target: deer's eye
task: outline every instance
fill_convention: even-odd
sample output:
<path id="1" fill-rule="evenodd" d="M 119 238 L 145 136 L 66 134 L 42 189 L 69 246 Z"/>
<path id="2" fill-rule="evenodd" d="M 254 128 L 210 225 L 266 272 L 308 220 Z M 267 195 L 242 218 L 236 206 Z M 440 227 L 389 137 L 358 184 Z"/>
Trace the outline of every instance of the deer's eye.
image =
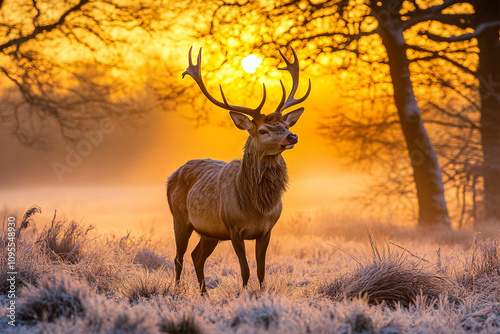
<path id="1" fill-rule="evenodd" d="M 259 133 L 262 135 L 269 133 L 265 130 L 259 130 Z"/>

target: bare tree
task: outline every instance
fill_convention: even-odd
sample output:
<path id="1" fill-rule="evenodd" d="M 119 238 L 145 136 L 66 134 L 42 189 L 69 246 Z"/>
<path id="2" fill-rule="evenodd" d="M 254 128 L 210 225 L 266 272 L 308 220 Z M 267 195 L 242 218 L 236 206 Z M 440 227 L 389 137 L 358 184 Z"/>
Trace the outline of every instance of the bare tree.
<path id="1" fill-rule="evenodd" d="M 449 14 L 445 17 L 437 17 L 436 20 L 442 24 L 463 29 L 470 28 L 466 31 L 454 31 L 452 35 L 431 31 L 420 32 L 431 41 L 456 47 L 468 43 L 477 49 L 478 61 L 468 62 L 463 59 L 449 61 L 461 71 L 463 76 L 471 76 L 475 79 L 472 87 L 474 91 L 470 95 L 471 104 L 475 105 L 480 115 L 477 126 L 481 139 L 481 155 L 482 161 L 480 167 L 476 169 L 484 182 L 484 218 L 489 221 L 500 221 L 500 69 L 497 63 L 500 58 L 500 1 L 469 0 L 462 2 L 473 8 L 469 12 Z M 426 49 L 425 52 L 433 52 Z"/>
<path id="2" fill-rule="evenodd" d="M 485 219 L 500 221 L 500 67 L 497 60 L 500 59 L 500 42 L 499 38 L 500 20 L 500 1 L 473 1 L 475 8 L 478 20 L 482 25 L 478 26 L 475 31 L 480 54 L 477 75 L 481 97 L 481 127 L 483 158 L 483 165 L 482 172 L 484 180 L 485 202 Z"/>
<path id="3" fill-rule="evenodd" d="M 44 142 L 44 122 L 49 119 L 56 121 L 63 137 L 69 140 L 78 138 L 82 130 L 103 118 L 137 112 L 137 106 L 124 96 L 123 92 L 130 93 L 130 88 L 116 76 L 109 75 L 113 71 L 126 71 L 127 66 L 122 57 L 123 49 L 132 47 L 141 36 L 150 36 L 172 25 L 176 8 L 174 4 L 163 0 L 151 1 L 108 0 L 46 1 L 1 0 L 0 5 L 0 78 L 3 88 L 1 92 L 3 102 L 0 114 L 3 123 L 11 124 L 14 133 L 24 145 L 42 146 Z"/>
<path id="4" fill-rule="evenodd" d="M 475 222 L 479 219 L 498 220 L 496 213 L 499 207 L 500 189 L 497 183 L 500 166 L 499 155 L 497 151 L 499 140 L 498 130 L 499 90 L 500 84 L 498 70 L 494 59 L 499 59 L 499 45 L 500 14 L 498 2 L 472 1 L 445 1 L 433 10 L 429 9 L 416 22 L 413 39 L 407 41 L 412 68 L 412 78 L 417 94 L 427 127 L 433 135 L 433 141 L 441 161 L 445 186 L 450 192 L 454 191 L 457 204 L 457 216 L 460 227 L 465 220 Z M 392 187 L 377 186 L 378 191 L 383 190 L 388 195 L 410 194 L 407 182 L 403 180 L 405 173 L 400 173 L 400 178 L 394 178 L 394 173 L 388 174 Z M 350 123 L 354 132 L 364 124 L 361 120 L 355 120 Z M 382 124 L 372 123 L 364 131 L 373 133 Z M 400 164 L 397 168 L 394 160 L 388 160 L 392 167 L 385 170 L 402 169 Z M 386 126 L 391 125 L 386 122 L 381 122 Z"/>

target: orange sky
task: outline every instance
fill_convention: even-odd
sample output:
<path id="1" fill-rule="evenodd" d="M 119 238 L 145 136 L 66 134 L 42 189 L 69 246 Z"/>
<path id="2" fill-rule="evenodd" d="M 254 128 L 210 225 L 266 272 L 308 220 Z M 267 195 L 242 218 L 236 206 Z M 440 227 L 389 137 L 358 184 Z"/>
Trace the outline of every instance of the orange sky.
<path id="1" fill-rule="evenodd" d="M 227 161 L 241 157 L 247 134 L 233 126 L 227 128 L 211 125 L 196 127 L 194 122 L 182 117 L 182 113 L 152 111 L 135 127 L 114 122 L 112 132 L 103 134 L 102 143 L 92 147 L 91 153 L 69 172 L 61 174 L 61 183 L 53 169 L 54 160 L 64 164 L 67 154 L 67 143 L 57 141 L 52 151 L 46 152 L 23 147 L 3 127 L 0 133 L 2 148 L 0 152 L 0 188 L 0 209 L 19 212 L 33 204 L 41 205 L 48 220 L 56 209 L 61 216 L 94 224 L 103 230 L 134 229 L 155 223 L 157 229 L 172 228 L 165 196 L 164 184 L 167 177 L 176 169 L 190 159 L 209 158 Z M 313 82 L 313 89 L 310 97 L 304 105 L 307 110 L 292 130 L 299 136 L 299 143 L 293 150 L 284 152 L 291 180 L 289 189 L 284 198 L 284 218 L 296 212 L 314 212 L 321 209 L 327 209 L 334 212 L 346 210 L 349 206 L 348 196 L 355 190 L 361 188 L 364 179 L 342 167 L 331 146 L 317 132 L 318 122 L 325 111 L 321 108 L 325 93 Z M 223 117 L 229 118 L 227 111 L 215 109 Z"/>
<path id="2" fill-rule="evenodd" d="M 227 161 L 241 157 L 247 134 L 233 126 L 227 128 L 211 125 L 196 127 L 194 122 L 183 117 L 189 110 L 181 110 L 177 113 L 152 109 L 139 124 L 133 125 L 113 120 L 110 126 L 113 129 L 103 134 L 102 142 L 91 146 L 91 153 L 83 157 L 76 167 L 58 177 L 53 163 L 65 164 L 69 144 L 62 141 L 57 130 L 51 131 L 53 150 L 46 152 L 22 146 L 11 134 L 12 130 L 0 125 L 0 211 L 19 213 L 35 204 L 41 206 L 48 220 L 56 209 L 60 216 L 96 225 L 103 230 L 139 228 L 141 224 L 157 224 L 159 228 L 172 227 L 165 196 L 165 179 L 189 159 L 209 158 Z M 293 130 L 299 137 L 299 144 L 292 150 L 283 153 L 289 167 L 290 185 L 285 196 L 283 218 L 298 211 L 309 212 L 325 209 L 335 212 L 347 210 L 356 204 L 348 202 L 348 197 L 363 187 L 367 178 L 342 166 L 332 147 L 317 131 L 318 123 L 328 112 L 323 106 L 334 106 L 340 102 L 334 86 L 327 77 L 322 82 L 313 78 L 311 95 L 304 104 L 307 109 Z M 194 59 L 200 44 L 193 40 L 184 40 L 174 47 L 160 38 L 148 38 L 136 32 L 132 37 L 134 43 L 123 54 L 130 72 L 113 74 L 126 81 L 131 88 L 143 86 L 148 80 L 159 81 L 167 75 L 163 66 L 182 67 L 177 76 L 187 67 L 188 45 L 194 45 Z M 228 99 L 234 104 L 240 104 L 238 92 L 248 79 L 266 83 L 270 95 L 264 111 L 271 113 L 280 97 L 279 79 L 283 78 L 288 91 L 291 84 L 289 75 L 274 68 L 268 73 L 265 67 L 274 62 L 267 56 L 254 76 L 245 74 L 239 66 L 240 59 L 229 59 L 218 75 L 227 76 L 224 87 Z M 66 52 L 50 53 L 60 61 L 69 61 L 85 54 L 65 43 L 61 43 Z M 204 54 L 203 67 L 205 71 L 224 54 Z M 219 118 L 229 122 L 228 112 L 213 107 Z M 305 91 L 307 77 L 302 73 L 298 96 Z M 192 79 L 188 77 L 178 84 L 192 86 Z M 261 99 L 261 92 L 258 88 L 256 100 Z M 143 54 L 137 54 L 138 47 Z"/>
<path id="3" fill-rule="evenodd" d="M 189 110 L 181 110 L 177 113 L 160 111 L 152 108 L 139 124 L 130 124 L 128 119 L 123 122 L 113 120 L 109 126 L 113 129 L 103 134 L 102 142 L 90 146 L 91 152 L 69 171 L 58 177 L 54 171 L 54 163 L 64 163 L 68 153 L 67 145 L 58 135 L 58 130 L 51 131 L 54 147 L 48 152 L 23 147 L 11 134 L 13 130 L 0 123 L 0 209 L 9 212 L 20 212 L 35 204 L 42 206 L 47 217 L 51 217 L 54 210 L 70 219 L 82 219 L 103 229 L 136 229 L 141 223 L 150 224 L 154 221 L 160 226 L 171 226 L 164 186 L 166 178 L 186 161 L 199 158 L 209 158 L 227 161 L 241 157 L 246 134 L 235 127 L 224 128 L 213 125 L 196 127 L 194 123 L 181 116 L 189 114 Z M 243 55 L 235 55 L 232 49 L 220 50 L 218 46 L 204 45 L 187 34 L 180 21 L 170 31 L 161 31 L 151 36 L 137 29 L 124 33 L 130 43 L 112 50 L 102 48 L 93 56 L 87 48 L 55 39 L 50 46 L 38 51 L 45 52 L 53 61 L 66 64 L 76 60 L 94 59 L 113 60 L 119 53 L 127 70 L 114 68 L 107 79 L 120 88 L 119 93 L 130 94 L 136 89 L 141 92 L 147 84 L 162 82 L 173 68 L 180 70 L 174 76 L 180 78 L 182 72 L 187 66 L 187 51 L 192 44 L 195 58 L 200 46 L 204 46 L 203 63 L 204 77 L 210 69 L 225 64 L 208 81 L 216 88 L 215 81 L 221 80 L 228 100 L 235 105 L 242 104 L 238 96 L 248 81 L 265 82 L 268 89 L 268 103 L 264 111 L 274 111 L 272 102 L 280 99 L 279 77 L 283 79 L 288 91 L 290 87 L 289 75 L 274 68 L 278 54 L 265 56 L 262 64 L 254 75 L 245 74 L 239 65 Z M 299 137 L 299 143 L 293 150 L 284 152 L 291 180 L 289 189 L 284 198 L 284 217 L 298 211 L 312 212 L 325 209 L 335 212 L 354 212 L 359 216 L 359 207 L 348 197 L 360 191 L 371 179 L 358 170 L 354 171 L 342 166 L 342 162 L 331 145 L 317 133 L 318 123 L 331 112 L 325 108 L 341 107 L 347 110 L 350 106 L 341 100 L 335 89 L 358 94 L 363 91 L 348 88 L 359 83 L 361 71 L 345 74 L 340 87 L 334 85 L 336 81 L 325 76 L 312 78 L 312 94 L 304 104 L 306 111 L 293 130 Z M 192 25 L 201 18 L 197 13 L 187 12 L 184 20 Z M 218 118 L 230 123 L 227 111 L 213 108 Z M 301 73 L 301 84 L 297 96 L 305 91 L 307 74 Z M 192 79 L 188 77 L 174 84 L 192 86 Z M 257 97 L 249 104 L 253 106 L 261 97 L 261 90 L 256 89 Z M 335 54 L 332 61 L 341 60 L 343 56 Z M 146 99 L 140 102 L 153 105 L 146 94 Z M 290 58 L 290 50 L 282 50 Z M 214 91 L 214 96 L 220 98 L 219 92 Z M 170 35 L 184 37 L 171 39 Z M 368 47 L 373 48 L 369 39 Z"/>

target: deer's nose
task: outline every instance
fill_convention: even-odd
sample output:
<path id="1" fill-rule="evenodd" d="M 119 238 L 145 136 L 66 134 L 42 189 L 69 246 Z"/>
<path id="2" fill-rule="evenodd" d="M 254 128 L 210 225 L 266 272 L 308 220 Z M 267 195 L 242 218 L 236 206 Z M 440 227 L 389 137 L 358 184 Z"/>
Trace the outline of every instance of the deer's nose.
<path id="1" fill-rule="evenodd" d="M 286 138 L 288 142 L 292 144 L 296 144 L 298 141 L 298 136 L 296 134 L 290 133 Z"/>

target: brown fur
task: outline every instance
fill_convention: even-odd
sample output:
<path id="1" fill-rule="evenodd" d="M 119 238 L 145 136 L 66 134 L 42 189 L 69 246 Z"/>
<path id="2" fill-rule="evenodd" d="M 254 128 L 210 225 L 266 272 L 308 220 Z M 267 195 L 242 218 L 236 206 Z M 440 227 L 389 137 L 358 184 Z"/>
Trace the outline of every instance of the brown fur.
<path id="1" fill-rule="evenodd" d="M 288 175 L 285 161 L 281 155 L 273 156 L 267 156 L 261 159 L 256 158 L 259 156 L 258 148 L 253 147 L 255 144 L 250 136 L 245 145 L 244 157 L 242 161 L 241 169 L 238 175 L 237 182 L 240 208 L 256 208 L 258 212 L 263 213 L 269 212 L 280 203 L 282 195 L 286 189 L 288 181 Z"/>
<path id="2" fill-rule="evenodd" d="M 201 235 L 200 242 L 192 253 L 192 256 L 202 293 L 206 292 L 203 269 L 206 260 L 216 247 L 218 240 L 231 240 L 239 259 L 244 286 L 248 283 L 249 269 L 245 254 L 244 240 L 256 240 L 257 269 L 259 281 L 262 285 L 265 272 L 265 256 L 270 238 L 271 231 L 280 216 L 282 209 L 281 198 L 287 186 L 288 176 L 285 162 L 281 154 L 285 149 L 290 148 L 297 142 L 297 136 L 288 130 L 291 122 L 295 123 L 303 109 L 299 109 L 283 116 L 276 114 L 268 115 L 252 121 L 236 116 L 233 120 L 239 128 L 247 126 L 250 135 L 246 143 L 242 160 L 234 160 L 228 163 L 209 159 L 189 161 L 170 176 L 167 183 L 167 195 L 170 208 L 173 216 L 177 250 L 175 262 L 176 281 L 179 281 L 183 264 L 183 258 L 190 236 L 194 230 Z"/>
<path id="3" fill-rule="evenodd" d="M 222 102 L 213 97 L 206 88 L 201 76 L 201 48 L 198 55 L 197 65 L 193 64 L 191 57 L 192 46 L 188 53 L 189 65 L 183 76 L 190 75 L 198 85 L 205 96 L 214 104 L 228 111 L 237 128 L 247 131 L 249 135 L 242 160 L 234 160 L 229 163 L 207 159 L 190 161 L 173 173 L 167 183 L 167 197 L 174 221 L 174 229 L 177 252 L 175 260 L 176 282 L 180 280 L 184 255 L 193 229 L 201 235 L 200 241 L 192 253 L 195 269 L 202 293 L 206 292 L 203 268 L 206 260 L 216 247 L 218 240 L 230 240 L 238 257 L 244 286 L 246 286 L 249 278 L 249 268 L 246 258 L 244 240 L 256 239 L 256 251 L 257 273 L 261 287 L 265 276 L 265 257 L 272 229 L 280 216 L 282 208 L 281 197 L 286 189 L 288 178 L 286 165 L 281 154 L 284 150 L 292 149 L 298 141 L 298 137 L 288 130 L 296 123 L 305 109 L 301 107 L 282 116 L 283 111 L 304 101 L 309 95 L 311 88 L 311 81 L 305 95 L 298 100 L 294 97 L 299 81 L 299 63 L 295 52 L 292 48 L 294 59 L 293 64 L 279 51 L 287 66 L 280 69 L 289 71 L 294 83 L 287 99 L 286 90 L 282 82 L 283 97 L 275 112 L 267 115 L 260 113 L 266 99 L 265 84 L 262 101 L 256 109 L 230 105 L 227 101 L 221 88 Z"/>

